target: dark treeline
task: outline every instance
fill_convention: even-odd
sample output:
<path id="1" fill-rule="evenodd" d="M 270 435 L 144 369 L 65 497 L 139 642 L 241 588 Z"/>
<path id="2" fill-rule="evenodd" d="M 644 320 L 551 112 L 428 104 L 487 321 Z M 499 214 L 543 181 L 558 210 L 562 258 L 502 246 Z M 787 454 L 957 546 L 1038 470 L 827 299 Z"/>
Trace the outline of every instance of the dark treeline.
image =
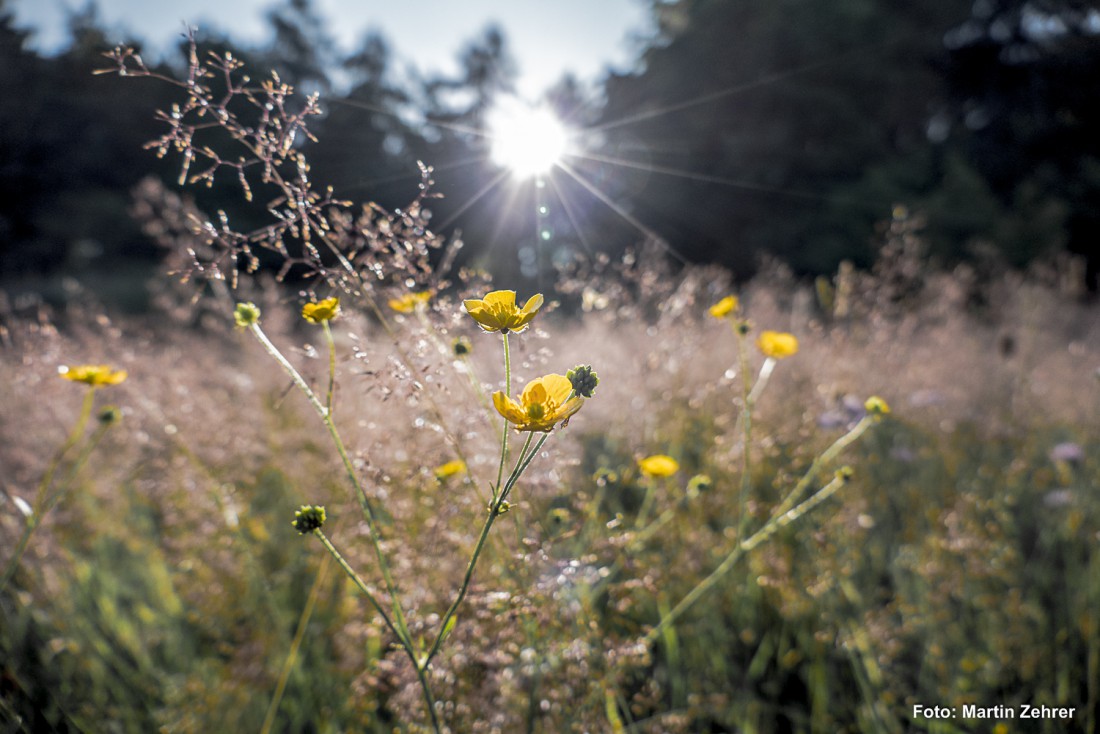
<path id="1" fill-rule="evenodd" d="M 312 125 L 318 140 L 307 149 L 314 179 L 346 198 L 400 207 L 416 194 L 418 159 L 434 167 L 440 201 L 432 203 L 436 227 L 463 232 L 466 261 L 489 265 L 501 275 L 532 277 L 575 254 L 616 253 L 651 238 L 687 261 L 720 263 L 749 276 L 763 254 L 781 258 L 803 274 L 830 272 L 844 259 L 868 265 L 876 252 L 875 227 L 898 203 L 923 216 L 930 255 L 942 260 L 992 256 L 1016 267 L 1066 250 L 1091 256 L 1089 282 L 1096 288 L 1096 243 L 1100 231 L 1100 11 L 1074 0 L 918 0 L 911 2 L 860 0 L 653 0 L 658 32 L 640 51 L 635 72 L 610 75 L 593 91 L 566 77 L 547 96 L 562 118 L 582 131 L 583 149 L 550 175 L 544 189 L 498 178 L 479 130 L 494 102 L 514 88 L 515 68 L 502 32 L 491 28 L 467 43 L 457 77 L 421 76 L 397 68 L 387 39 L 372 33 L 352 53 L 341 55 L 310 0 L 284 0 L 270 9 L 271 43 L 244 49 L 217 28 L 200 29 L 204 48 L 231 49 L 258 78 L 271 68 L 300 90 L 320 93 L 326 114 Z M 179 92 L 164 83 L 91 73 L 108 65 L 100 53 L 116 44 L 91 10 L 70 17 L 71 44 L 56 56 L 39 55 L 0 1 L 0 272 L 6 282 L 38 276 L 145 270 L 161 256 L 129 215 L 133 187 L 151 173 L 175 187 L 179 161 L 159 160 L 141 146 L 162 131 L 153 111 L 169 108 Z M 263 208 L 246 205 L 229 185 L 188 191 L 205 211 L 223 209 L 234 219 L 263 221 Z M 181 74 L 183 53 L 162 62 L 164 73 Z"/>

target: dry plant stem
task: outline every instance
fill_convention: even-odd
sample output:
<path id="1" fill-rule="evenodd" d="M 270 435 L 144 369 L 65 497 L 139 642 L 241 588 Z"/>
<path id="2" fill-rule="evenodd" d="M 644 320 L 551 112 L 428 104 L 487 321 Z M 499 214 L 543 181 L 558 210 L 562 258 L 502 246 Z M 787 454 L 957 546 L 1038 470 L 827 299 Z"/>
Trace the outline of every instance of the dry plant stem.
<path id="1" fill-rule="evenodd" d="M 377 517 L 329 412 L 297 371 L 266 336 L 258 324 L 252 324 L 249 328 L 268 352 L 283 368 L 311 403 L 323 421 L 341 458 L 350 481 L 355 489 L 367 521 L 370 540 L 391 601 L 394 618 L 404 637 L 409 638 L 407 626 L 389 566 L 381 547 L 381 537 L 378 526 Z"/>
<path id="2" fill-rule="evenodd" d="M 717 583 L 725 574 L 729 572 L 743 555 L 759 546 L 781 528 L 797 520 L 829 498 L 847 482 L 838 476 L 807 499 L 796 505 L 790 498 L 799 496 L 811 483 L 822 465 L 834 458 L 847 446 L 860 437 L 874 421 L 873 417 L 867 416 L 836 442 L 817 458 L 778 511 L 757 531 L 734 547 L 716 569 L 692 589 L 646 636 L 646 641 L 650 643 L 656 641 L 666 627 L 676 622 L 691 606 Z"/>
<path id="3" fill-rule="evenodd" d="M 400 629 L 390 620 L 381 604 L 367 585 L 337 550 L 321 529 L 317 528 L 313 532 L 349 577 L 365 595 L 375 609 L 381 616 L 391 631 L 397 636 L 402 648 L 412 663 L 415 670 L 434 730 L 439 734 L 443 731 L 435 709 L 435 703 L 426 674 L 426 662 L 422 665 L 418 659 L 411 638 L 403 621 Z"/>
<path id="4" fill-rule="evenodd" d="M 291 672 L 297 660 L 297 656 L 316 603 L 323 582 L 328 572 L 330 556 L 323 557 L 299 620 L 297 628 L 278 679 L 277 685 L 259 734 L 269 734 L 271 730 Z"/>
<path id="5" fill-rule="evenodd" d="M 504 486 L 490 505 L 487 518 L 483 526 L 474 550 L 468 563 L 463 582 L 457 595 L 441 622 L 440 630 L 423 661 L 423 666 L 426 667 L 438 652 L 445 636 L 450 630 L 451 622 L 468 591 L 477 563 L 488 538 L 491 529 L 497 517 L 502 513 L 501 509 L 514 486 L 548 438 L 550 434 L 544 434 L 530 451 L 534 434 L 530 432 L 522 449 L 516 465 Z"/>
<path id="6" fill-rule="evenodd" d="M 4 590 L 14 575 L 30 541 L 31 537 L 46 513 L 59 502 L 63 495 L 67 484 L 73 479 L 104 432 L 102 428 L 93 437 L 72 468 L 67 479 L 53 496 L 49 497 L 49 489 L 64 457 L 77 443 L 85 431 L 93 410 L 96 387 L 87 388 L 79 416 L 65 441 L 55 454 L 36 490 L 35 498 L 30 515 L 26 519 L 23 532 L 0 580 L 0 591 Z"/>

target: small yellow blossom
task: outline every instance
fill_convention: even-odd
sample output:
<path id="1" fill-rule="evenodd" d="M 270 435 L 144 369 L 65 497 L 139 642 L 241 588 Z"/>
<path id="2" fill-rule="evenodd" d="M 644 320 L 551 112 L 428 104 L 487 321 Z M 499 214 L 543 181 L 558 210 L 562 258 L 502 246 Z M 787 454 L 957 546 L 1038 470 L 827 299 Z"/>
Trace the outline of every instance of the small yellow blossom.
<path id="1" fill-rule="evenodd" d="M 789 333 L 770 331 L 763 331 L 758 338 L 757 346 L 765 356 L 775 359 L 780 359 L 794 355 L 798 350 L 799 346 L 797 338 Z"/>
<path id="2" fill-rule="evenodd" d="M 890 408 L 886 401 L 877 396 L 870 396 L 865 402 L 864 407 L 868 414 L 875 415 L 882 415 L 890 413 Z"/>
<path id="3" fill-rule="evenodd" d="M 467 469 L 466 464 L 460 460 L 452 460 L 441 465 L 435 468 L 434 472 L 437 479 L 442 481 L 456 475 L 465 473 Z"/>
<path id="4" fill-rule="evenodd" d="M 637 462 L 640 469 L 643 474 L 650 477 L 669 477 L 679 471 L 680 465 L 676 460 L 669 456 L 660 454 L 645 457 Z"/>
<path id="5" fill-rule="evenodd" d="M 388 306 L 393 310 L 400 313 L 407 314 L 413 313 L 420 305 L 428 303 L 432 296 L 431 291 L 421 291 L 423 292 L 408 293 L 388 301 Z"/>
<path id="6" fill-rule="evenodd" d="M 715 318 L 722 319 L 737 311 L 739 307 L 739 300 L 735 295 L 730 295 L 725 297 L 709 308 L 709 314 Z"/>
<path id="7" fill-rule="evenodd" d="M 565 376 L 558 374 L 549 374 L 531 381 L 525 387 L 518 402 L 508 396 L 502 391 L 498 391 L 493 394 L 494 405 L 498 412 L 513 424 L 517 431 L 551 431 L 559 422 L 567 420 L 583 406 L 583 399 L 572 394 L 573 390 L 570 382 Z"/>
<path id="8" fill-rule="evenodd" d="M 505 332 L 523 332 L 543 305 L 543 294 L 536 294 L 529 299 L 522 308 L 517 307 L 515 291 L 501 290 L 488 293 L 483 299 L 468 299 L 463 302 L 467 311 L 483 330 L 490 332 L 500 331 Z"/>
<path id="9" fill-rule="evenodd" d="M 127 372 L 123 370 L 115 370 L 107 365 L 81 365 L 77 366 L 63 366 L 59 368 L 59 375 L 65 379 L 76 382 L 81 382 L 94 387 L 118 385 L 127 378 Z"/>
<path id="10" fill-rule="evenodd" d="M 339 297 L 330 297 L 317 302 L 308 303 L 303 306 L 301 311 L 302 317 L 310 323 L 317 324 L 335 319 L 340 314 Z"/>

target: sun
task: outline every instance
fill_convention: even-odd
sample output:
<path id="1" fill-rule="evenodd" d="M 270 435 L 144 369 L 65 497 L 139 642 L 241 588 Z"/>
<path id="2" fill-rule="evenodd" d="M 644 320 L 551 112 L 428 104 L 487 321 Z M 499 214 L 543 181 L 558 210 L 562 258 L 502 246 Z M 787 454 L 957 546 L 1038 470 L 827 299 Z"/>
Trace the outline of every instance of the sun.
<path id="1" fill-rule="evenodd" d="M 566 155 L 569 145 L 569 137 L 566 128 L 548 108 L 529 106 L 517 100 L 508 100 L 498 105 L 487 117 L 487 132 L 490 143 L 490 158 L 496 164 L 511 171 L 513 176 L 520 179 L 535 177 L 547 172 Z"/>

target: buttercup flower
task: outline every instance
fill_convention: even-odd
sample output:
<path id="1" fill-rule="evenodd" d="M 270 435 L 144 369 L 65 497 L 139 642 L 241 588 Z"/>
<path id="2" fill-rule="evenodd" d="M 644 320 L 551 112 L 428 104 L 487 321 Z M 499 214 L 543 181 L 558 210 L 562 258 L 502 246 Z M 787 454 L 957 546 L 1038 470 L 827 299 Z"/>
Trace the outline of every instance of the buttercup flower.
<path id="1" fill-rule="evenodd" d="M 308 303 L 303 306 L 301 313 L 304 319 L 311 323 L 315 324 L 330 321 L 338 316 L 340 312 L 339 297 L 330 297 L 317 302 Z"/>
<path id="2" fill-rule="evenodd" d="M 678 462 L 670 456 L 664 455 L 652 455 L 638 460 L 638 466 L 643 474 L 650 477 L 657 477 L 661 478 L 671 476 L 677 472 L 680 467 Z"/>
<path id="3" fill-rule="evenodd" d="M 518 402 L 501 391 L 493 393 L 493 403 L 498 412 L 513 424 L 517 431 L 550 431 L 560 422 L 568 419 L 579 410 L 583 403 L 583 398 L 576 396 L 569 397 L 573 391 L 572 385 L 566 377 L 559 374 L 549 374 L 531 381 L 525 387 Z"/>
<path id="4" fill-rule="evenodd" d="M 733 295 L 728 295 L 709 308 L 710 315 L 716 318 L 721 319 L 735 312 L 739 307 L 739 302 L 737 297 Z"/>
<path id="5" fill-rule="evenodd" d="M 240 328 L 246 328 L 258 322 L 261 313 L 259 308 L 254 303 L 248 302 L 241 302 L 236 305 L 234 313 L 234 318 L 236 325 Z"/>
<path id="6" fill-rule="evenodd" d="M 121 384 L 127 377 L 127 372 L 123 370 L 113 370 L 109 365 L 81 365 L 72 367 L 66 366 L 59 367 L 59 376 L 71 381 L 84 383 L 93 387 L 111 386 Z"/>
<path id="7" fill-rule="evenodd" d="M 388 301 L 388 306 L 393 310 L 405 314 L 413 313 L 420 305 L 425 304 L 431 299 L 432 295 L 430 291 L 421 291 L 423 292 L 408 293 Z"/>
<path id="8" fill-rule="evenodd" d="M 799 347 L 797 338 L 793 335 L 788 333 L 771 331 L 763 331 L 758 338 L 757 346 L 765 356 L 775 359 L 781 359 L 796 354 Z"/>
<path id="9" fill-rule="evenodd" d="M 878 416 L 890 413 L 890 408 L 886 401 L 877 396 L 870 396 L 863 405 L 868 414 Z"/>
<path id="10" fill-rule="evenodd" d="M 441 481 L 458 474 L 465 473 L 467 469 L 466 464 L 460 460 L 452 460 L 441 465 L 435 468 L 434 472 L 437 479 Z"/>
<path id="11" fill-rule="evenodd" d="M 542 307 L 544 299 L 542 294 L 536 294 L 529 299 L 522 308 L 517 307 L 515 291 L 501 290 L 488 293 L 483 299 L 468 299 L 463 302 L 467 311 L 483 330 L 490 332 L 501 331 L 506 333 L 510 331 L 519 333 L 524 330 Z"/>

